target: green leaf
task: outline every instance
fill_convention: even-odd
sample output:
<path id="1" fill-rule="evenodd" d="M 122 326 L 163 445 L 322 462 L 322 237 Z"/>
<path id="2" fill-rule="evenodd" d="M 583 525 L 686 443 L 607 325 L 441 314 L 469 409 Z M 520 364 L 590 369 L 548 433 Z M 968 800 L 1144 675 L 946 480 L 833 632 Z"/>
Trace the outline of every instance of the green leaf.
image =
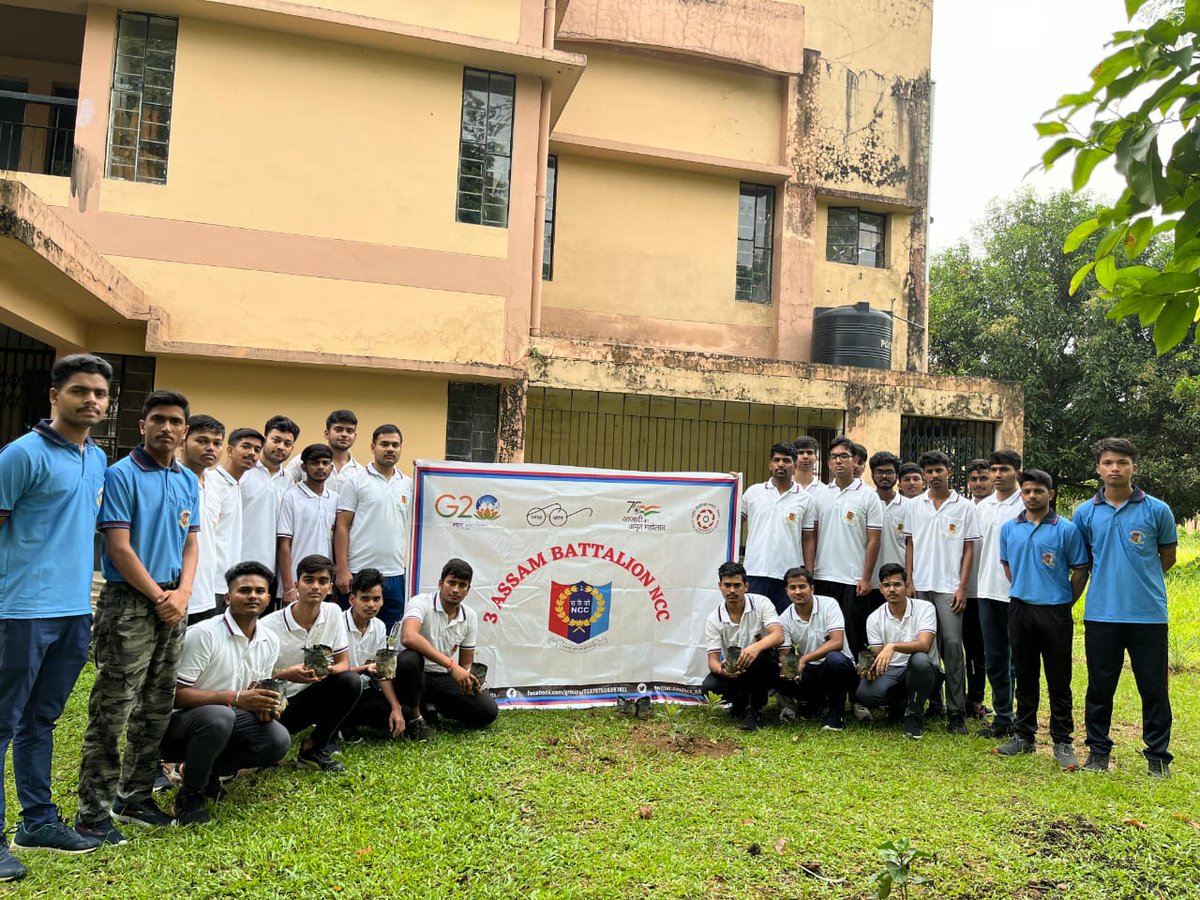
<path id="1" fill-rule="evenodd" d="M 1084 142 L 1078 138 L 1070 137 L 1064 137 L 1055 142 L 1042 156 L 1043 168 L 1047 169 L 1051 168 L 1055 161 L 1067 153 L 1073 150 L 1084 147 Z"/>
<path id="2" fill-rule="evenodd" d="M 1132 20 L 1134 16 L 1147 0 L 1125 0 L 1125 6 L 1127 17 Z"/>
<path id="3" fill-rule="evenodd" d="M 1088 237 L 1096 231 L 1100 226 L 1099 220 L 1095 218 L 1084 221 L 1073 229 L 1067 237 L 1064 243 L 1063 248 L 1064 253 L 1071 253 L 1078 249 Z"/>
<path id="4" fill-rule="evenodd" d="M 1088 275 L 1096 265 L 1094 261 L 1092 261 L 1079 268 L 1074 274 L 1069 285 L 1069 295 L 1074 295 Z"/>
<path id="5" fill-rule="evenodd" d="M 1040 137 L 1047 137 L 1059 134 L 1064 134 L 1068 132 L 1067 126 L 1062 121 L 1051 121 L 1049 122 L 1041 122 L 1035 123 L 1034 127 Z"/>
<path id="6" fill-rule="evenodd" d="M 1115 288 L 1122 289 L 1140 288 L 1146 281 L 1159 275 L 1159 271 L 1149 266 L 1139 265 L 1134 265 L 1118 269 L 1114 280 Z"/>
<path id="7" fill-rule="evenodd" d="M 1166 18 L 1155 21 L 1145 32 L 1145 39 L 1156 44 L 1173 44 L 1180 34 L 1179 27 Z"/>
<path id="8" fill-rule="evenodd" d="M 1112 290 L 1115 284 L 1116 266 L 1114 258 L 1110 255 L 1097 259 L 1094 271 L 1096 277 L 1101 286 L 1108 290 Z"/>
<path id="9" fill-rule="evenodd" d="M 1168 302 L 1156 319 L 1153 334 L 1155 345 L 1159 355 L 1161 355 L 1182 341 L 1196 318 L 1197 309 L 1200 304 L 1196 295 L 1192 294 L 1189 298 L 1174 298 Z"/>
<path id="10" fill-rule="evenodd" d="M 1200 289 L 1200 276 L 1194 273 L 1174 272 L 1165 272 L 1145 282 L 1142 286 L 1142 290 L 1149 294 L 1177 294 L 1194 292 Z"/>
<path id="11" fill-rule="evenodd" d="M 1095 254 L 1097 258 L 1111 254 L 1117 246 L 1123 241 L 1128 229 L 1128 225 L 1121 225 L 1113 228 L 1105 235 L 1097 246 Z"/>
<path id="12" fill-rule="evenodd" d="M 1059 98 L 1058 105 L 1048 112 L 1055 112 L 1062 109 L 1070 107 L 1074 107 L 1078 108 L 1087 105 L 1095 100 L 1095 90 L 1084 92 L 1064 95 Z"/>
<path id="13" fill-rule="evenodd" d="M 1145 250 L 1148 244 L 1153 226 L 1153 220 L 1149 217 L 1142 217 L 1133 223 L 1128 230 L 1128 232 L 1122 240 L 1125 253 L 1128 259 L 1133 260 L 1139 257 Z"/>
<path id="14" fill-rule="evenodd" d="M 1080 150 L 1077 155 L 1072 177 L 1072 186 L 1074 191 L 1078 192 L 1087 184 L 1092 172 L 1098 163 L 1110 156 L 1110 152 L 1096 148 L 1091 147 Z"/>

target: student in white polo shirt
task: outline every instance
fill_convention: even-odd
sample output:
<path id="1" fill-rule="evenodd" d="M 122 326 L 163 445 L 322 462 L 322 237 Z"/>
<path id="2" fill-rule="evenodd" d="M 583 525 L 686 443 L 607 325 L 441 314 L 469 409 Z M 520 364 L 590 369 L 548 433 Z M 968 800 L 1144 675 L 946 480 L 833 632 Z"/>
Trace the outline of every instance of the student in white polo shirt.
<path id="1" fill-rule="evenodd" d="M 793 441 L 793 445 L 797 452 L 796 463 L 793 479 L 800 487 L 811 494 L 815 494 L 824 489 L 825 485 L 819 476 L 820 448 L 818 441 L 813 437 L 806 435 L 800 435 Z"/>
<path id="2" fill-rule="evenodd" d="M 330 755 L 328 747 L 333 737 L 358 700 L 363 688 L 358 674 L 349 671 L 349 637 L 342 611 L 335 603 L 324 602 L 332 587 L 334 564 L 326 557 L 311 556 L 301 559 L 297 566 L 299 597 L 294 603 L 262 619 L 262 627 L 273 631 L 279 641 L 280 648 L 272 676 L 287 681 L 288 703 L 279 721 L 293 735 L 313 725 L 312 732 L 296 756 L 299 764 L 327 772 L 341 772 L 345 767 Z M 304 649 L 319 645 L 330 648 L 334 660 L 327 675 L 321 677 L 304 662 Z"/>
<path id="3" fill-rule="evenodd" d="M 816 507 L 811 495 L 793 480 L 797 452 L 791 443 L 781 442 L 772 446 L 769 464 L 771 477 L 768 481 L 748 487 L 743 496 L 742 516 L 747 522 L 747 536 L 744 560 L 751 592 L 768 597 L 779 612 L 789 605 L 782 574 L 789 568 L 803 565 L 811 569 L 816 553 Z"/>
<path id="4" fill-rule="evenodd" d="M 377 616 L 383 604 L 383 577 L 379 570 L 368 568 L 356 573 L 351 586 L 350 607 L 344 614 L 350 641 L 349 648 L 350 671 L 359 674 L 363 687 L 362 695 L 342 727 L 343 740 L 359 740 L 358 729 L 363 728 L 386 732 L 393 737 L 403 736 L 405 729 L 405 716 L 394 689 L 392 679 L 378 680 L 374 662 L 377 652 L 386 647 L 388 634 Z M 415 718 L 417 714 L 414 710 L 410 717 Z"/>
<path id="5" fill-rule="evenodd" d="M 181 463 L 197 477 L 199 494 L 200 525 L 196 573 L 188 606 L 187 625 L 196 625 L 217 614 L 223 604 L 223 594 L 219 589 L 224 583 L 215 541 L 220 517 L 220 495 L 208 490 L 208 472 L 218 463 L 225 434 L 225 426 L 213 417 L 205 414 L 196 414 L 189 417 L 187 424 L 187 433 L 181 448 Z"/>
<path id="6" fill-rule="evenodd" d="M 407 532 L 412 501 L 413 480 L 397 469 L 403 442 L 402 434 L 395 424 L 385 424 L 376 428 L 372 436 L 373 462 L 340 488 L 334 535 L 334 557 L 337 563 L 336 587 L 341 593 L 348 594 L 353 574 L 365 568 L 378 568 L 384 575 L 384 605 L 379 616 L 385 627 L 389 629 L 402 618 L 404 610 Z"/>
<path id="7" fill-rule="evenodd" d="M 986 681 L 984 643 L 980 620 L 980 607 L 978 577 L 982 552 L 975 552 L 967 585 L 967 603 L 963 613 L 963 641 L 966 660 L 966 691 L 968 716 L 985 719 L 991 716 L 992 710 L 985 705 Z M 968 493 L 979 515 L 980 505 L 992 492 L 991 469 L 986 459 L 973 459 L 967 463 L 966 469 Z"/>
<path id="8" fill-rule="evenodd" d="M 201 824 L 210 820 L 206 800 L 219 800 L 226 796 L 219 779 L 243 769 L 271 766 L 283 758 L 290 747 L 290 734 L 278 721 L 278 693 L 256 687 L 256 683 L 270 677 L 278 651 L 278 640 L 270 630 L 260 627 L 259 614 L 270 600 L 271 571 L 257 562 L 245 561 L 227 571 L 227 608 L 221 617 L 211 619 L 187 630 L 183 653 L 176 678 L 175 707 L 160 748 L 164 760 L 184 763 L 182 786 L 174 801 L 175 822 L 180 825 Z"/>
<path id="9" fill-rule="evenodd" d="M 294 483 L 284 468 L 300 435 L 300 429 L 294 421 L 284 415 L 276 415 L 268 419 L 263 430 L 265 441 L 258 462 L 240 481 L 243 520 L 242 559 L 257 561 L 276 573 L 276 527 L 283 494 Z"/>
<path id="10" fill-rule="evenodd" d="M 718 568 L 718 586 L 724 599 L 708 617 L 705 626 L 708 672 L 701 686 L 701 692 L 718 694 L 731 704 L 731 713 L 743 731 L 757 730 L 761 713 L 778 678 L 777 648 L 784 642 L 783 630 L 773 604 L 766 597 L 748 592 L 745 567 L 730 560 Z M 731 646 L 739 649 L 738 660 L 734 661 L 728 658 Z"/>
<path id="11" fill-rule="evenodd" d="M 948 729 L 953 734 L 966 735 L 965 659 L 962 635 L 962 616 L 966 603 L 966 586 L 980 532 L 974 504 L 949 487 L 951 460 L 941 451 L 927 451 L 919 459 L 928 490 L 905 506 L 906 569 L 909 573 L 909 594 L 932 603 L 937 612 L 938 648 L 945 667 Z"/>
<path id="12" fill-rule="evenodd" d="M 1010 583 L 1001 561 L 1000 536 L 1004 525 L 1018 517 L 1025 510 L 1017 482 L 1022 466 L 1022 456 L 1014 450 L 1000 450 L 991 454 L 988 461 L 993 492 L 976 505 L 981 534 L 976 556 L 978 561 L 977 592 L 986 671 L 992 694 L 994 717 L 992 724 L 978 731 L 980 736 L 995 739 L 1007 737 L 1013 733 L 1013 665 L 1009 633 Z"/>
<path id="13" fill-rule="evenodd" d="M 841 608 L 845 622 L 845 635 L 850 653 L 856 655 L 866 647 L 865 622 L 871 611 L 872 580 L 876 569 L 884 520 L 883 509 L 876 494 L 854 475 L 855 443 L 845 436 L 839 436 L 830 443 L 829 459 L 833 480 L 817 497 L 818 538 L 813 589 L 817 594 L 834 598 Z"/>
<path id="14" fill-rule="evenodd" d="M 225 571 L 243 560 L 242 551 L 243 524 L 240 482 L 244 475 L 256 466 L 264 441 L 263 435 L 253 428 L 238 428 L 228 435 L 225 462 L 210 469 L 206 476 L 206 490 L 219 509 L 214 538 L 216 566 L 213 582 L 220 589 Z"/>
<path id="15" fill-rule="evenodd" d="M 845 726 L 846 698 L 857 688 L 858 676 L 845 639 L 845 629 L 842 611 L 834 598 L 814 595 L 812 573 L 796 566 L 784 574 L 791 604 L 779 618 L 784 634 L 784 642 L 779 653 L 781 671 L 788 656 L 797 656 L 798 676 L 794 679 L 781 676 L 775 686 L 780 698 L 780 717 L 782 721 L 794 720 L 798 712 L 812 719 L 827 709 L 823 729 L 841 732 Z"/>
<path id="16" fill-rule="evenodd" d="M 907 579 L 904 567 L 890 563 L 880 569 L 880 584 L 886 603 L 870 615 L 867 625 L 869 645 L 876 655 L 873 663 L 864 675 L 856 693 L 856 701 L 868 707 L 888 706 L 892 711 L 903 715 L 902 729 L 906 737 L 917 739 L 922 738 L 925 705 L 937 684 L 940 674 L 938 649 L 936 643 L 937 615 L 931 603 L 907 596 Z"/>
<path id="17" fill-rule="evenodd" d="M 345 409 L 331 411 L 326 419 L 324 436 L 333 454 L 334 466 L 327 486 L 337 493 L 341 493 L 346 484 L 357 476 L 364 468 L 351 454 L 351 450 L 355 443 L 357 436 L 358 420 L 353 411 Z M 304 479 L 299 458 L 292 460 L 287 467 L 287 472 L 295 483 Z"/>
<path id="18" fill-rule="evenodd" d="M 326 444 L 311 444 L 302 451 L 301 458 L 306 480 L 292 486 L 285 494 L 281 504 L 277 527 L 277 570 L 279 574 L 279 591 L 285 604 L 297 600 L 298 592 L 293 574 L 295 561 L 311 555 L 317 555 L 332 558 L 332 532 L 337 513 L 338 496 L 328 486 L 328 479 L 333 467 L 332 453 Z"/>
<path id="19" fill-rule="evenodd" d="M 403 705 L 447 717 L 468 728 L 485 728 L 499 715 L 496 702 L 470 671 L 475 658 L 478 627 L 478 615 L 464 603 L 473 579 L 473 569 L 466 561 L 454 557 L 443 566 L 436 591 L 413 596 L 401 624 L 401 642 L 405 650 L 399 655 L 395 689 Z M 424 715 L 409 721 L 409 732 L 417 740 L 429 735 Z"/>

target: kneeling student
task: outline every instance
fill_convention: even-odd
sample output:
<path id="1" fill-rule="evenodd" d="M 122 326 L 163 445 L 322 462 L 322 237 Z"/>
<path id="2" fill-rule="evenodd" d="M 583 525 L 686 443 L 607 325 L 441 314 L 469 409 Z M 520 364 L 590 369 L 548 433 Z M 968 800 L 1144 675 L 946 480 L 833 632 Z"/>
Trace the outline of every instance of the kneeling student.
<path id="1" fill-rule="evenodd" d="M 224 794 L 218 777 L 235 774 L 239 769 L 270 766 L 284 758 L 290 746 L 290 735 L 278 721 L 279 693 L 255 687 L 256 682 L 269 678 L 280 646 L 274 634 L 258 626 L 258 615 L 269 603 L 272 572 L 258 562 L 242 562 L 230 568 L 225 575 L 228 589 L 224 614 L 188 628 L 178 673 L 173 712 L 160 749 L 164 761 L 184 762 L 182 786 L 175 799 L 174 812 L 177 825 L 202 824 L 210 820 L 206 799 L 220 799 Z"/>
<path id="2" fill-rule="evenodd" d="M 384 577 L 378 569 L 364 568 L 352 577 L 350 607 L 344 614 L 349 636 L 349 671 L 359 674 L 364 692 L 342 726 L 343 738 L 358 739 L 357 729 L 362 727 L 389 732 L 392 737 L 400 737 L 405 731 L 405 719 L 391 679 L 379 679 L 374 664 L 377 652 L 387 646 L 387 633 L 378 616 L 384 601 L 383 591 Z"/>
<path id="3" fill-rule="evenodd" d="M 400 625 L 402 645 L 406 648 L 399 656 L 395 687 L 402 704 L 420 709 L 431 706 L 437 713 L 470 728 L 486 728 L 497 718 L 498 708 L 494 698 L 482 689 L 479 681 L 470 671 L 475 655 L 478 626 L 477 614 L 463 603 L 470 589 L 473 573 L 471 566 L 461 559 L 451 559 L 443 567 L 436 591 L 413 596 L 407 605 Z M 408 724 L 414 739 L 427 738 L 428 726 L 420 714 Z"/>
<path id="4" fill-rule="evenodd" d="M 731 703 L 733 717 L 740 720 L 739 727 L 745 731 L 757 731 L 760 715 L 778 675 L 775 649 L 784 642 L 784 633 L 773 603 L 765 596 L 747 593 L 746 569 L 740 564 L 729 560 L 718 568 L 718 586 L 724 599 L 709 616 L 705 625 L 705 634 L 709 672 L 701 686 L 702 692 L 718 694 Z M 727 658 L 731 646 L 740 650 L 736 661 Z"/>
<path id="5" fill-rule="evenodd" d="M 776 689 L 780 696 L 781 720 L 788 721 L 796 719 L 798 701 L 802 710 L 806 708 L 816 715 L 827 706 L 828 710 L 823 729 L 841 732 L 845 726 L 846 697 L 857 687 L 858 677 L 846 644 L 843 614 L 837 600 L 831 597 L 813 595 L 812 573 L 801 567 L 792 567 L 784 575 L 786 589 L 791 605 L 779 616 L 785 638 L 780 654 L 781 671 L 789 656 L 797 656 L 797 675 L 793 678 L 780 676 Z"/>
<path id="6" fill-rule="evenodd" d="M 879 570 L 880 589 L 887 602 L 870 615 L 867 622 L 868 645 L 877 654 L 856 693 L 857 702 L 869 707 L 903 708 L 903 732 L 908 738 L 922 738 L 925 705 L 940 676 L 940 666 L 936 644 L 937 616 L 934 606 L 930 602 L 906 596 L 906 569 L 898 564 L 887 564 Z"/>
<path id="7" fill-rule="evenodd" d="M 358 674 L 349 671 L 349 638 L 342 610 L 333 602 L 324 602 L 333 587 L 334 569 L 332 561 L 322 555 L 308 555 L 297 564 L 297 585 L 300 598 L 288 606 L 263 618 L 262 627 L 273 632 L 279 640 L 279 651 L 272 676 L 289 682 L 286 689 L 288 703 L 279 720 L 292 736 L 312 725 L 314 729 L 297 754 L 298 764 L 328 772 L 342 772 L 345 767 L 331 757 L 326 747 L 359 698 L 363 688 Z M 326 674 L 318 674 L 304 662 L 304 649 L 319 645 L 329 646 L 335 657 Z"/>

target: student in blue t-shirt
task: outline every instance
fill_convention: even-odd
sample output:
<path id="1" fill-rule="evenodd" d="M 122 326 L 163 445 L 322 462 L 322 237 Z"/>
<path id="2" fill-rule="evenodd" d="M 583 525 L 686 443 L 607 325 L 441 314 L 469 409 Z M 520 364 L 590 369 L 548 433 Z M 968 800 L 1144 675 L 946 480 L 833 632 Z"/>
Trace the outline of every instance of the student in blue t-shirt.
<path id="1" fill-rule="evenodd" d="M 13 770 L 22 811 L 13 842 L 18 849 L 45 849 L 75 853 L 94 851 L 100 841 L 80 835 L 61 821 L 50 791 L 53 730 L 87 658 L 92 617 L 90 596 L 93 564 L 93 539 L 102 493 L 106 456 L 88 434 L 107 414 L 112 369 L 108 362 L 94 355 L 76 354 L 60 358 L 51 369 L 49 398 L 53 414 L 0 451 L 0 774 L 9 742 L 13 744 Z M 27 869 L 10 855 L 6 840 L 0 843 L 0 882 L 24 878 Z M 0 777 L 0 822 L 4 821 L 3 781 Z"/>
<path id="2" fill-rule="evenodd" d="M 1019 475 L 1020 495 L 1024 510 L 1001 526 L 999 537 L 999 559 L 1009 582 L 1008 636 L 1016 678 L 1016 712 L 1011 739 L 992 751 L 1004 757 L 1033 753 L 1040 691 L 1040 671 L 1044 664 L 1050 709 L 1049 731 L 1053 742 L 1053 756 L 1065 772 L 1079 768 L 1073 745 L 1072 646 L 1074 629 L 1071 609 L 1087 583 L 1089 564 L 1087 550 L 1075 525 L 1052 509 L 1055 492 L 1052 477 L 1042 470 L 1028 469 Z"/>
<path id="3" fill-rule="evenodd" d="M 1107 771 L 1113 744 L 1109 735 L 1114 695 L 1127 651 L 1142 705 L 1144 752 L 1151 777 L 1169 777 L 1172 756 L 1168 749 L 1172 720 L 1168 691 L 1168 615 L 1164 574 L 1175 564 L 1177 539 L 1175 519 L 1169 506 L 1133 485 L 1138 451 L 1130 441 L 1118 438 L 1104 438 L 1093 446 L 1102 487 L 1094 497 L 1077 508 L 1073 518 L 1092 558 L 1092 579 L 1085 605 L 1085 653 L 1089 675 L 1085 709 L 1086 740 L 1090 751 L 1084 770 Z"/>

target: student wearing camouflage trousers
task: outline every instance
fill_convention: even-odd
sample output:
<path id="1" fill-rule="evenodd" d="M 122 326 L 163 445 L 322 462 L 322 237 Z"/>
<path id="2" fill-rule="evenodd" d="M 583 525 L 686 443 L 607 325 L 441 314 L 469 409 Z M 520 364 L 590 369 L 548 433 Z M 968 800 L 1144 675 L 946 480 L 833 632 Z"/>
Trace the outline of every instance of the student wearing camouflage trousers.
<path id="1" fill-rule="evenodd" d="M 186 436 L 189 411 L 187 399 L 177 392 L 157 390 L 143 404 L 141 427 L 144 443 L 106 471 L 98 527 L 103 535 L 102 570 L 106 581 L 94 614 L 92 649 L 96 670 L 82 752 L 76 829 L 105 843 L 125 843 L 113 821 L 150 826 L 172 825 L 173 819 L 154 804 L 151 791 L 159 768 L 159 747 L 171 717 L 177 670 L 182 653 L 186 614 L 198 557 L 199 501 L 197 476 L 177 462 L 174 455 Z M 126 738 L 124 761 L 118 752 L 123 732 Z"/>

